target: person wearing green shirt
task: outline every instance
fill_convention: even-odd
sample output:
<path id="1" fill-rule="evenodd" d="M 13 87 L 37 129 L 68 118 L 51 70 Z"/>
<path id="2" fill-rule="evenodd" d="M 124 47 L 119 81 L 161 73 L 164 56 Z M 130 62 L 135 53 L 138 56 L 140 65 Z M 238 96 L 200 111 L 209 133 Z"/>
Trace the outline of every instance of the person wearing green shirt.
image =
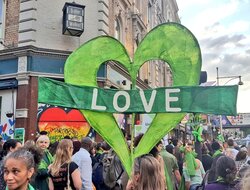
<path id="1" fill-rule="evenodd" d="M 205 172 L 202 164 L 200 160 L 196 159 L 195 158 L 195 152 L 193 152 L 191 143 L 189 144 L 184 147 L 185 148 L 184 152 L 185 156 L 185 161 L 183 165 L 183 175 L 185 179 L 185 186 L 187 190 L 196 190 L 197 186 L 199 186 L 202 182 Z"/>
<path id="2" fill-rule="evenodd" d="M 47 148 L 49 147 L 50 141 L 48 136 L 46 135 L 40 135 L 36 142 L 37 147 L 39 147 L 43 152 L 43 157 L 41 161 L 38 166 L 38 170 L 34 180 L 32 184 L 36 190 L 49 190 L 48 185 L 48 176 L 49 178 L 48 172 L 48 168 L 50 164 L 52 164 L 54 159 L 50 153 Z"/>
<path id="3" fill-rule="evenodd" d="M 165 173 L 167 188 L 169 190 L 176 190 L 178 186 L 178 184 L 180 184 L 181 179 L 181 175 L 180 174 L 178 165 L 176 157 L 168 152 L 164 149 L 162 149 L 160 153 L 161 157 L 162 156 L 164 163 Z"/>

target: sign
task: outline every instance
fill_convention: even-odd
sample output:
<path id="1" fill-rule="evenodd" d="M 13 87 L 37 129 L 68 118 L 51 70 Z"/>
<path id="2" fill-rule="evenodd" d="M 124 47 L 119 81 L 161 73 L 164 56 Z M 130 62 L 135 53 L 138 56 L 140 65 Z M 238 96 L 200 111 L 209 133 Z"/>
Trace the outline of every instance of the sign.
<path id="1" fill-rule="evenodd" d="M 25 133 L 25 129 L 23 128 L 15 128 L 14 137 L 14 139 L 18 140 L 23 143 L 21 144 L 24 144 Z"/>
<path id="2" fill-rule="evenodd" d="M 76 86 L 53 80 L 44 78 L 39 78 L 38 102 L 42 103 L 85 110 L 89 110 L 102 112 L 117 113 L 179 113 L 183 112 L 206 113 L 233 115 L 236 115 L 236 105 L 238 89 L 238 86 L 220 86 L 202 87 L 198 86 L 178 87 L 166 87 L 154 89 L 142 90 L 122 90 L 104 89 L 96 87 L 82 86 Z"/>
<path id="3" fill-rule="evenodd" d="M 223 124 L 224 125 L 240 126 L 243 125 L 250 125 L 250 113 L 240 113 L 236 116 L 227 116 L 226 118 L 226 122 L 225 124 L 225 120 Z"/>

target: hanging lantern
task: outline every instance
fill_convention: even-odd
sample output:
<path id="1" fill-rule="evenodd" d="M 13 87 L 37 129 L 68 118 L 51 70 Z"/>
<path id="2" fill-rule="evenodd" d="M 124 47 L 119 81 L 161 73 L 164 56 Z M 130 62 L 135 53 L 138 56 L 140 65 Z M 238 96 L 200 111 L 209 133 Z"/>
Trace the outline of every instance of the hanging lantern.
<path id="1" fill-rule="evenodd" d="M 63 9 L 63 29 L 62 33 L 65 35 L 77 36 L 80 37 L 84 30 L 84 12 L 85 6 L 74 3 L 70 3 L 66 2 Z"/>

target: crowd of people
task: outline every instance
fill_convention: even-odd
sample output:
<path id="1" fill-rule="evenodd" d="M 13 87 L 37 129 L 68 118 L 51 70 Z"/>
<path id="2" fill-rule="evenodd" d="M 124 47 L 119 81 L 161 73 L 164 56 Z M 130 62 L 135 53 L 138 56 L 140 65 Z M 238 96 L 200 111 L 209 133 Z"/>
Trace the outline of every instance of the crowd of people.
<path id="1" fill-rule="evenodd" d="M 36 141 L 28 140 L 24 144 L 14 139 L 10 139 L 5 142 L 1 148 L 0 175 L 0 190 L 71 190 L 154 190 L 250 190 L 250 147 L 240 147 L 230 138 L 225 144 L 217 141 L 210 142 L 206 141 L 202 143 L 202 154 L 199 160 L 194 149 L 194 144 L 189 140 L 185 145 L 176 139 L 172 140 L 170 144 L 164 146 L 162 141 L 158 142 L 148 154 L 135 158 L 133 165 L 132 173 L 128 175 L 115 151 L 105 142 L 94 142 L 90 137 L 85 137 L 79 141 L 78 139 L 66 137 L 60 141 L 50 144 L 50 140 L 46 133 L 41 133 Z M 141 134 L 134 138 L 134 147 L 138 145 L 144 134 Z"/>

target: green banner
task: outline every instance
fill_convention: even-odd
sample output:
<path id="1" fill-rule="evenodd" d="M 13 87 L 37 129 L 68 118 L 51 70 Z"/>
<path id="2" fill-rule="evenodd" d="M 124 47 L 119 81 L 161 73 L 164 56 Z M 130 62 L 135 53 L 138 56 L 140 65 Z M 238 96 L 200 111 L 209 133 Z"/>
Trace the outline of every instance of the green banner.
<path id="1" fill-rule="evenodd" d="M 104 89 L 95 87 L 81 86 L 76 86 L 53 80 L 45 78 L 39 78 L 39 87 L 38 102 L 42 103 L 85 110 L 90 110 L 102 112 L 119 113 L 178 113 L 182 112 L 207 113 L 222 115 L 236 115 L 237 113 L 236 109 L 238 86 L 214 86 L 204 87 L 198 86 L 176 87 L 166 87 L 154 89 L 140 90 L 122 90 Z"/>

